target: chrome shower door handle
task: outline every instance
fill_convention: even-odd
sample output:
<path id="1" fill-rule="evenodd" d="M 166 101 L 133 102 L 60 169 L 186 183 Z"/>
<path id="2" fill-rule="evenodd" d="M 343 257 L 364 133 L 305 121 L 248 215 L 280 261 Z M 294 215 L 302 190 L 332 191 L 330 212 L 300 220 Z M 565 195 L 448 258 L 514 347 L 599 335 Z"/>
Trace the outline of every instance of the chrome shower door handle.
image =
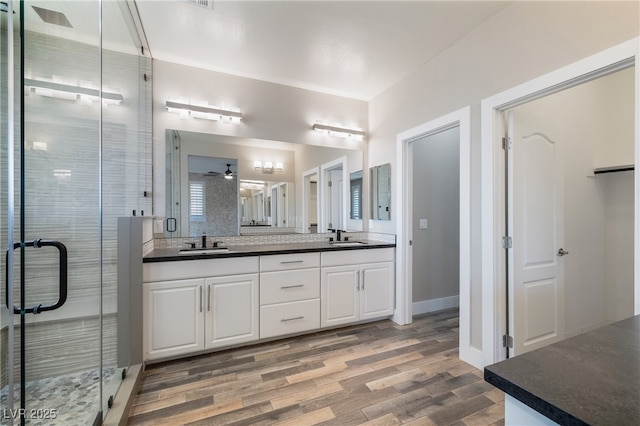
<path id="1" fill-rule="evenodd" d="M 564 256 L 569 254 L 570 253 L 562 248 L 560 248 L 557 253 L 557 256 Z"/>

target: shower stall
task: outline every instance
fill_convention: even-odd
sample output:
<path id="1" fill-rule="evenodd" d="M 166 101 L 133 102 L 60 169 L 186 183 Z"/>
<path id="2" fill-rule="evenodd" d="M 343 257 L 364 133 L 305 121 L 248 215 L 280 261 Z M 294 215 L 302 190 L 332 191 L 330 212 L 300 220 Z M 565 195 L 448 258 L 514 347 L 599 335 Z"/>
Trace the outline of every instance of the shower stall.
<path id="1" fill-rule="evenodd" d="M 151 61 L 132 0 L 99 0 L 67 1 L 0 1 L 0 251 L 2 283 L 0 287 L 0 424 L 100 425 L 117 395 L 118 387 L 127 372 L 127 347 L 118 346 L 118 291 L 117 236 L 117 217 L 151 214 L 151 119 Z"/>

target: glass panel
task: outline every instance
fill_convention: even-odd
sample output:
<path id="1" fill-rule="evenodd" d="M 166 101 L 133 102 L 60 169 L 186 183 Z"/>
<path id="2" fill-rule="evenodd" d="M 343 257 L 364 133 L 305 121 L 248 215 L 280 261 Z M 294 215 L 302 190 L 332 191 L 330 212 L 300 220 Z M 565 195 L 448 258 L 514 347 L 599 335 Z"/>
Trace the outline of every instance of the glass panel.
<path id="1" fill-rule="evenodd" d="M 10 235 L 19 243 L 11 256 L 16 315 L 7 310 L 6 277 L 2 273 L 0 321 L 0 375 L 2 424 L 21 423 L 20 413 L 28 424 L 94 424 L 106 410 L 106 400 L 116 393 L 124 370 L 130 363 L 128 346 L 118 342 L 117 217 L 151 211 L 151 199 L 145 196 L 151 185 L 151 112 L 150 58 L 144 57 L 126 1 L 103 2 L 97 1 L 30 1 L 13 3 L 14 14 L 7 13 L 5 4 L 0 2 L 0 90 L 0 210 L 1 252 L 9 248 Z M 16 118 L 11 126 L 7 106 L 10 86 L 16 89 Z M 8 187 L 9 147 L 14 148 L 15 186 Z M 13 16 L 15 52 L 8 52 L 8 16 Z M 15 191 L 15 214 L 8 217 L 9 189 Z M 20 69 L 20 41 L 25 53 L 23 74 Z M 9 66 L 15 70 L 15 80 L 10 81 Z M 19 100 L 24 100 L 24 113 L 20 116 Z M 5 257 L 0 255 L 2 271 L 7 265 Z M 21 119 L 24 123 L 24 137 L 20 134 Z M 9 230 L 9 218 L 16 222 Z M 100 20 L 103 15 L 102 35 Z"/>
<path id="2" fill-rule="evenodd" d="M 15 408 L 24 408 L 23 416 L 30 424 L 92 424 L 100 411 L 100 373 L 101 295 L 99 182 L 100 148 L 99 144 L 100 114 L 99 90 L 100 84 L 99 1 L 57 3 L 25 1 L 18 12 L 23 27 L 24 71 L 24 135 L 14 140 L 16 171 L 16 205 L 15 226 L 13 230 L 15 241 L 23 241 L 24 245 L 14 251 L 15 305 L 19 308 L 13 341 L 15 385 Z M 63 272 L 68 265 L 66 296 Z M 18 95 L 22 84 L 18 82 L 15 89 Z M 66 246 L 67 262 L 61 254 Z"/>
<path id="3" fill-rule="evenodd" d="M 151 75 L 151 63 L 149 58 L 142 55 L 143 50 L 126 0 L 103 1 L 102 49 L 102 88 L 103 92 L 102 113 L 102 160 L 101 164 L 102 214 L 101 226 L 102 244 L 102 340 L 103 384 L 102 407 L 105 416 L 108 411 L 110 398 L 117 398 L 117 392 L 122 381 L 122 373 L 132 363 L 140 363 L 142 360 L 130 360 L 129 334 L 128 298 L 129 292 L 128 283 L 118 283 L 117 235 L 118 217 L 151 215 L 151 198 L 145 195 L 151 193 L 151 81 L 146 77 Z"/>

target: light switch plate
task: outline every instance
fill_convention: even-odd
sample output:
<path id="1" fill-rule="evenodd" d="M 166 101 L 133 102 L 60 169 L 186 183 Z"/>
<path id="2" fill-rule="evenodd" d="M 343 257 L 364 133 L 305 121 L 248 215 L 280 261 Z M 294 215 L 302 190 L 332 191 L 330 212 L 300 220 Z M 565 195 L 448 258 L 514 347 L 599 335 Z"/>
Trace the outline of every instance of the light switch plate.
<path id="1" fill-rule="evenodd" d="M 419 229 L 427 229 L 427 219 L 420 219 L 419 222 Z"/>
<path id="2" fill-rule="evenodd" d="M 154 220 L 153 223 L 153 233 L 155 234 L 159 234 L 163 233 L 163 221 L 161 220 Z"/>

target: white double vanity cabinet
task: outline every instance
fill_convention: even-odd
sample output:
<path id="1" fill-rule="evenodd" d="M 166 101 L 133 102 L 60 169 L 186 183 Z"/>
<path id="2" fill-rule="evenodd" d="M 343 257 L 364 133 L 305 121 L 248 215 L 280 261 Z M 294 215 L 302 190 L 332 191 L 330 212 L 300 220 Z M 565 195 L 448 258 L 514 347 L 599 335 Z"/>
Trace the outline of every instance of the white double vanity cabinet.
<path id="1" fill-rule="evenodd" d="M 377 246 L 358 249 L 303 250 L 299 253 L 289 249 L 286 253 L 252 251 L 249 245 L 242 250 L 211 256 L 200 255 L 197 259 L 182 260 L 178 255 L 143 263 L 143 351 L 145 360 L 150 361 L 223 348 L 285 336 L 289 336 L 362 321 L 388 317 L 393 314 L 395 289 L 394 247 Z"/>

